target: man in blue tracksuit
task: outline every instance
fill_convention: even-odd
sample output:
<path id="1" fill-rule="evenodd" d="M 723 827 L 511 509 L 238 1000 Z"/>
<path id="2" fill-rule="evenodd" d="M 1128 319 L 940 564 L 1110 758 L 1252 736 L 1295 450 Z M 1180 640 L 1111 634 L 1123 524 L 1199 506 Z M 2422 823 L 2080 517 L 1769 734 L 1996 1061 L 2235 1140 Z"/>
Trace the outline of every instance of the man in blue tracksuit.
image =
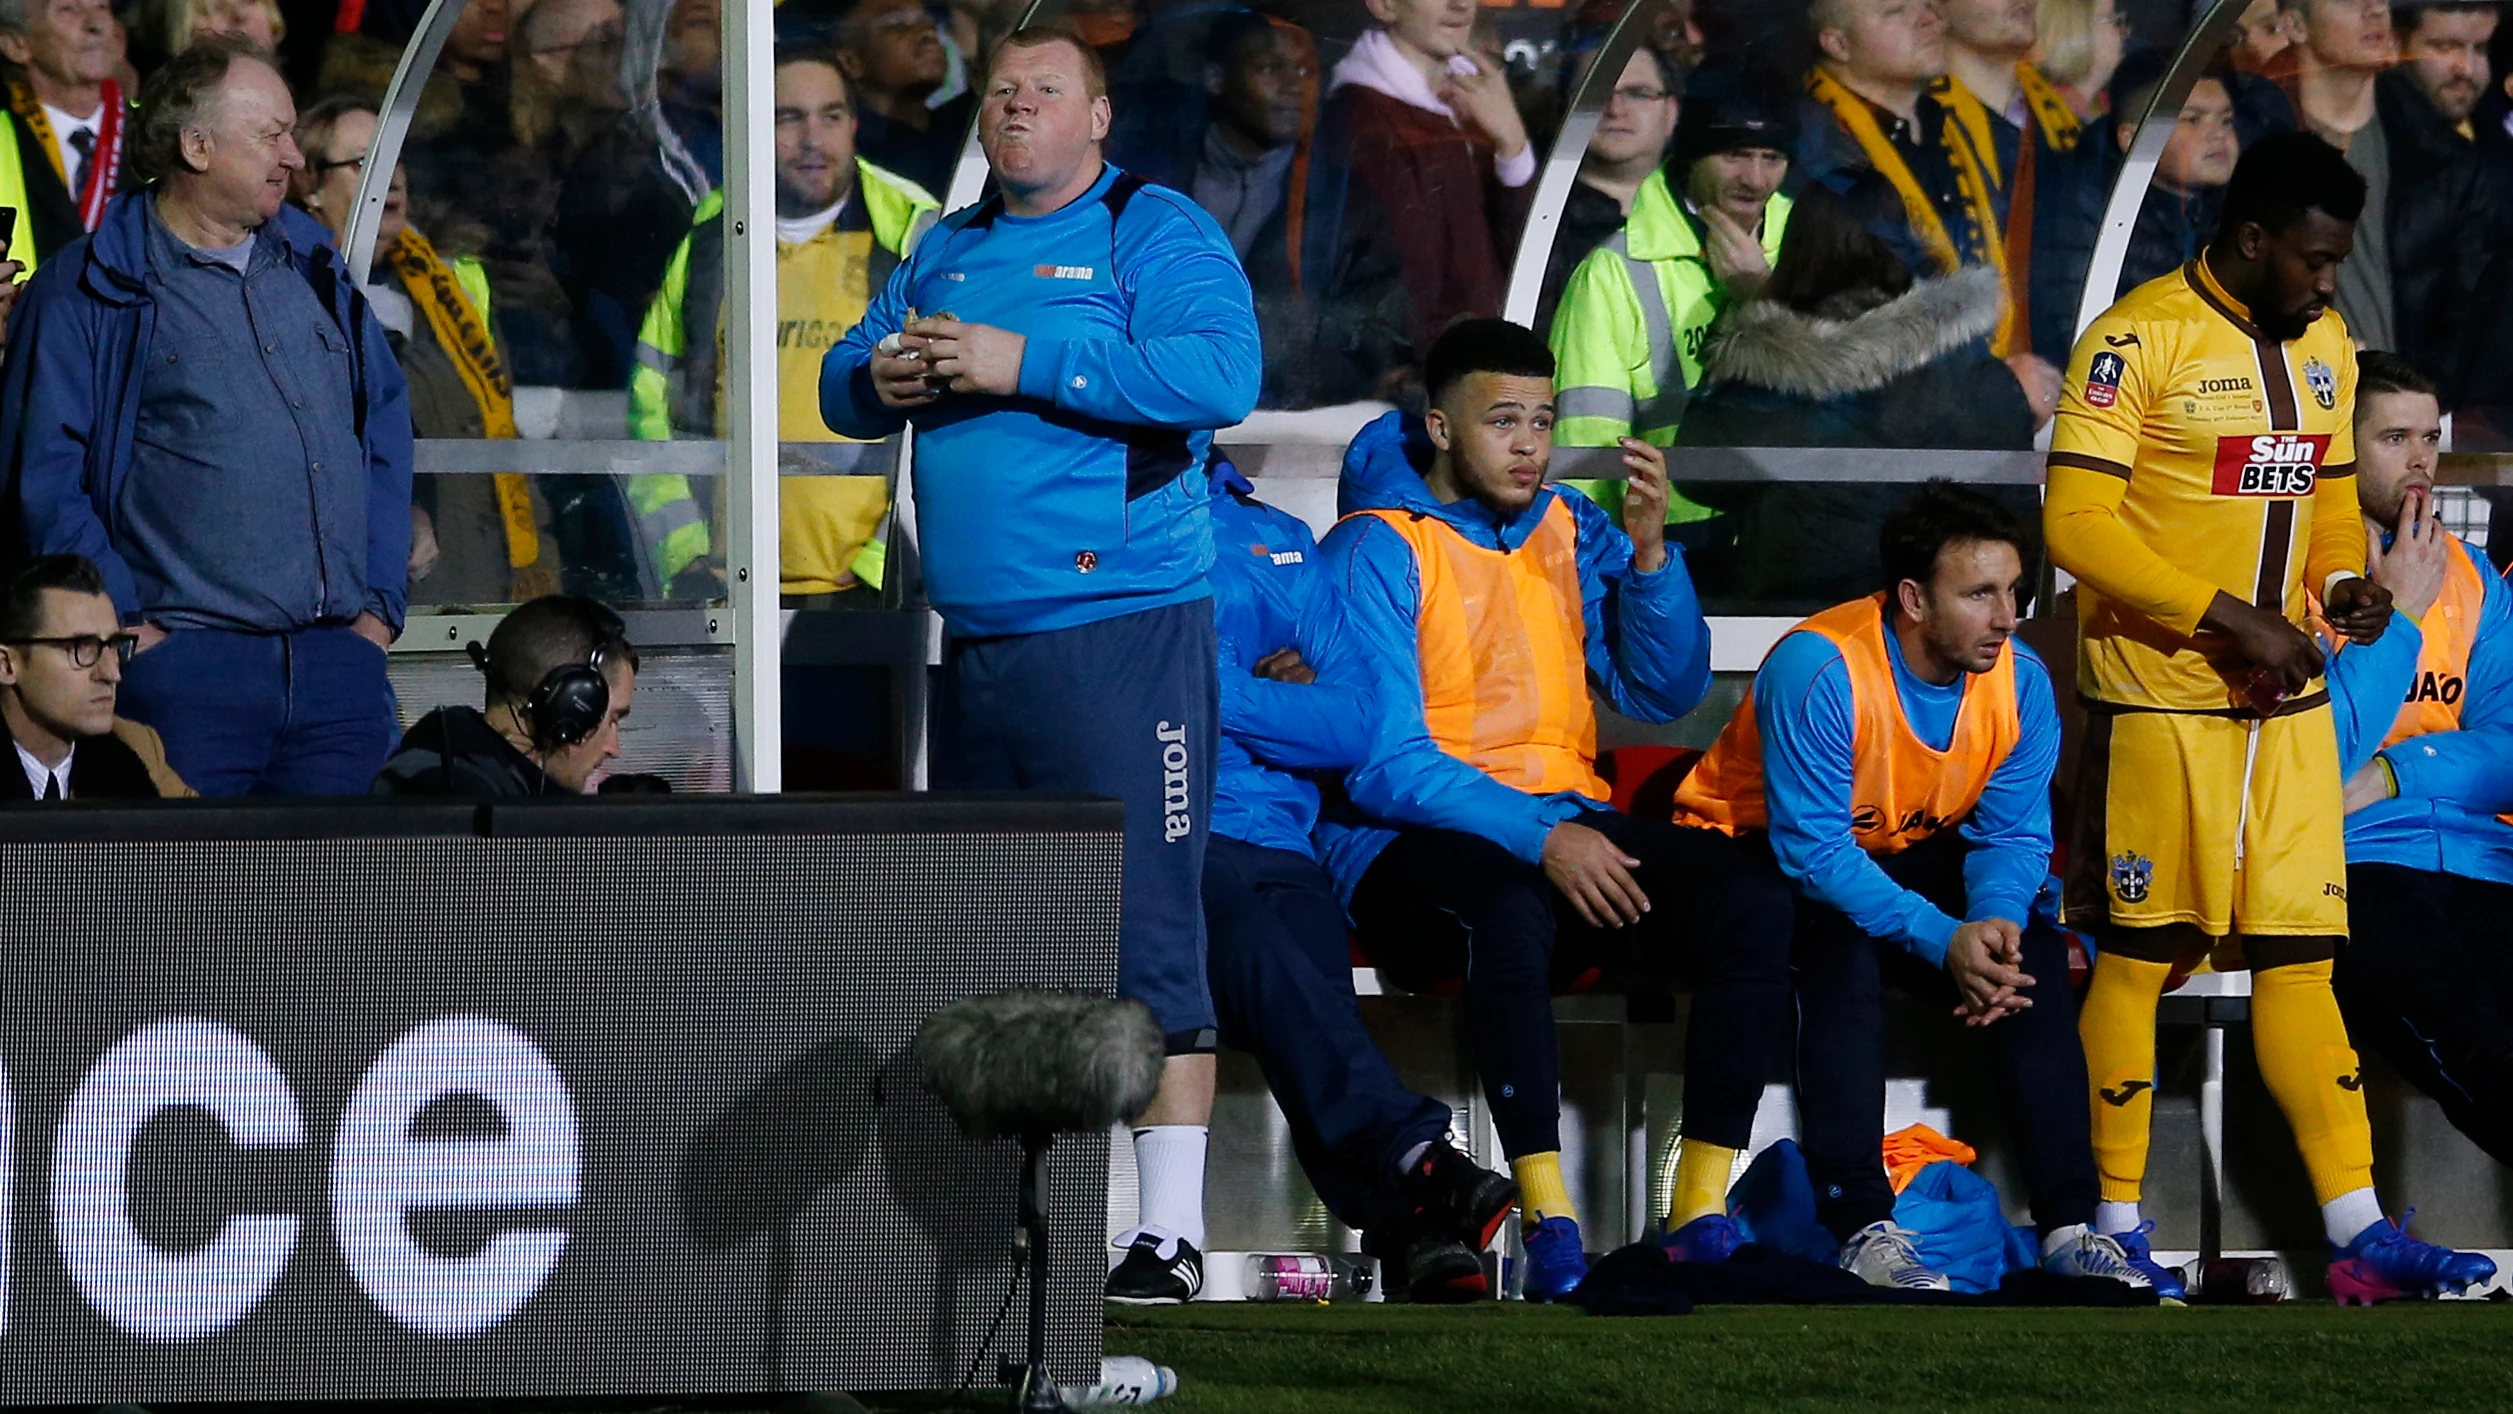
<path id="1" fill-rule="evenodd" d="M 1685 1156 L 1694 1160 L 1746 1146 L 1774 1048 L 1787 1022 L 1791 901 L 1782 879 L 1752 870 L 1729 838 L 1619 814 L 1595 769 L 1597 696 L 1640 720 L 1671 722 L 1699 703 L 1710 680 L 1708 629 L 1681 558 L 1666 545 L 1664 453 L 1633 438 L 1622 443 L 1629 482 L 1621 529 L 1587 497 L 1549 486 L 1554 360 L 1539 337 L 1503 320 L 1452 325 L 1425 360 L 1431 408 L 1422 418 L 1393 413 L 1367 427 L 1348 450 L 1340 495 L 1347 515 L 1324 546 L 1384 717 L 1378 747 L 1345 781 L 1355 815 L 1330 820 L 1321 838 L 1364 951 L 1391 980 L 1412 989 L 1463 979 L 1465 1035 L 1523 1199 L 1531 1299 L 1566 1296 L 1586 1274 L 1578 1225 L 1560 1165 L 1558 1053 L 1549 993 L 1555 980 L 1679 959 L 1695 990 L 1686 1049 Z M 1725 1194 L 1725 1157 L 1715 1178 L 1703 1185 Z"/>
<path id="2" fill-rule="evenodd" d="M 2433 383 L 2394 355 L 2363 355 L 2358 400 L 2359 490 L 2366 519 L 2386 545 L 2371 571 L 2394 590 L 2399 611 L 2382 640 L 2335 654 L 2329 672 L 2345 769 L 2350 942 L 2339 954 L 2333 980 L 2352 1040 L 2375 1050 L 2438 1103 L 2457 1128 L 2501 1162 L 2513 1165 L 2513 949 L 2505 946 L 2513 905 L 2513 673 L 2513 593 L 2481 552 L 2440 528 L 2429 499 L 2441 422 Z"/>
<path id="3" fill-rule="evenodd" d="M 1254 1054 L 1289 1122 L 1296 1153 L 1329 1212 L 1364 1235 L 1365 1249 L 1382 1258 L 1386 1289 L 1422 1301 L 1472 1300 L 1487 1291 L 1480 1253 L 1516 1202 L 1515 1184 L 1477 1166 L 1447 1143 L 1450 1108 L 1405 1087 L 1363 1025 L 1352 986 L 1345 911 L 1311 841 L 1322 799 L 1318 782 L 1364 764 L 1380 715 L 1337 596 L 1305 523 L 1259 502 L 1234 466 L 1216 458 L 1212 505 L 1218 554 L 1212 580 L 1220 649 L 1220 738 L 1213 821 L 1204 874 L 1211 982 L 1224 1044 Z"/>
<path id="4" fill-rule="evenodd" d="M 1203 1161 L 1217 1040 L 1206 980 L 1200 885 L 1211 806 L 1216 726 L 1216 644 L 1207 576 L 1214 550 L 1201 466 L 1212 430 L 1242 421 L 1257 399 L 1262 360 L 1249 287 L 1225 235 L 1189 198 L 1110 168 L 1100 157 L 1111 114 L 1097 57 L 1068 30 L 1048 25 L 1007 36 L 989 63 L 979 133 L 1002 194 L 943 219 L 823 363 L 822 414 L 834 432 L 866 440 L 917 427 L 915 498 L 928 593 L 952 634 L 942 765 L 956 785 L 1111 795 L 1127 804 L 1119 990 L 1153 1009 L 1171 1046 L 1160 1093 L 1135 1134 L 1142 1216 L 1109 1283 L 1112 1300 L 1183 1301 L 1201 1287 Z"/>

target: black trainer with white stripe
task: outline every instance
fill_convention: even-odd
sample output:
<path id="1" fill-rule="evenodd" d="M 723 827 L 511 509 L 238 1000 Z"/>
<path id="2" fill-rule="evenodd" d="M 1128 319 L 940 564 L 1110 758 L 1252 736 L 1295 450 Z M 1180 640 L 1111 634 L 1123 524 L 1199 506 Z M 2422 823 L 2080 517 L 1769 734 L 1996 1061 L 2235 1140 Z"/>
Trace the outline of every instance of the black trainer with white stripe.
<path id="1" fill-rule="evenodd" d="M 1119 1304 L 1136 1305 L 1179 1304 L 1193 1299 L 1201 1291 L 1204 1277 L 1202 1255 L 1196 1247 L 1182 1239 L 1176 1239 L 1174 1254 L 1165 1258 L 1161 1254 L 1162 1239 L 1148 1232 L 1137 1237 L 1108 1277 L 1105 1299 Z"/>

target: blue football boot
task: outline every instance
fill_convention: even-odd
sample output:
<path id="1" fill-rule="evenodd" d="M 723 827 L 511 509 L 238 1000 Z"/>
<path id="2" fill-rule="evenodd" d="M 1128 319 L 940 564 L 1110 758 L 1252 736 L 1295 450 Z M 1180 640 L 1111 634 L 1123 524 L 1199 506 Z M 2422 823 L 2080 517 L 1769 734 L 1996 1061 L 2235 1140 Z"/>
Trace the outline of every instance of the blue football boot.
<path id="1" fill-rule="evenodd" d="M 1526 1269 L 1521 1292 L 1525 1301 L 1548 1303 L 1568 1298 L 1587 1276 L 1588 1268 L 1578 1225 L 1571 1217 L 1549 1217 L 1523 1231 Z"/>
<path id="2" fill-rule="evenodd" d="M 1726 1214 L 1710 1214 L 1695 1219 L 1660 1237 L 1660 1247 L 1671 1261 L 1683 1263 L 1714 1264 L 1725 1261 L 1746 1240 L 1736 1223 Z"/>
<path id="3" fill-rule="evenodd" d="M 2159 1302 L 2187 1303 L 2186 1283 L 2179 1269 L 2158 1263 L 2153 1259 L 2150 1236 L 2155 1224 L 2150 1219 L 2129 1232 L 2106 1234 L 2117 1245 L 2130 1268 L 2143 1277 L 2156 1293 Z"/>
<path id="4" fill-rule="evenodd" d="M 2447 1291 L 2457 1293 L 2491 1280 L 2498 1270 L 2492 1260 L 2478 1253 L 2458 1251 L 2417 1240 L 2388 1218 L 2368 1226 L 2343 1248 L 2335 1250 L 2328 1272 L 2331 1294 L 2342 1305 L 2369 1305 L 2397 1299 L 2430 1299 Z M 2412 1208 L 2403 1218 L 2414 1218 Z"/>

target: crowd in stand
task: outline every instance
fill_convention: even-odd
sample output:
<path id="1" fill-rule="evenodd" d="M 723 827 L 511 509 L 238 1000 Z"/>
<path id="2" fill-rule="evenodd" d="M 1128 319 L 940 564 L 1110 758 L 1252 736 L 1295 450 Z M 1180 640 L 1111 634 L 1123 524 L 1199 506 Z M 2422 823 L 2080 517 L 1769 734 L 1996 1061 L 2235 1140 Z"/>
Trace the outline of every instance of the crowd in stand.
<path id="1" fill-rule="evenodd" d="M 1570 1296 L 1589 1269 L 1563 1166 L 1551 990 L 1578 973 L 1673 968 L 1692 982 L 1685 1128 L 1661 1255 L 1716 1266 L 1745 1240 L 1728 1198 L 1771 1056 L 1794 1050 L 1814 1210 L 1799 1238 L 1865 1285 L 1944 1291 L 1953 1280 L 1901 1224 L 1881 1160 L 1883 989 L 1920 989 L 1985 1038 L 2039 1229 L 2019 1264 L 2119 1293 L 2177 1293 L 2140 1216 L 2155 1001 L 2170 971 L 2233 939 L 2259 975 L 2258 1056 L 2310 1168 L 2343 1295 L 2424 1296 L 2488 1280 L 2491 1262 L 2413 1240 L 2384 1215 L 2334 975 L 2354 863 L 2457 924 L 2513 887 L 2493 794 L 2513 795 L 2486 724 L 2505 591 L 2428 521 L 2445 411 L 2485 436 L 2513 219 L 2513 86 L 2495 84 L 2496 5 L 2269 0 L 2179 113 L 2117 290 L 2085 290 L 2101 204 L 2161 71 L 2108 0 L 1828 0 L 1678 4 L 1614 77 L 1531 327 L 1500 316 L 1548 136 L 1609 12 L 1589 8 L 1547 46 L 1496 31 L 1468 0 L 1366 0 L 1366 14 L 1098 7 L 1009 33 L 1002 9 L 788 0 L 773 57 L 780 441 L 870 443 L 915 427 L 924 587 L 950 633 L 937 773 L 959 787 L 1092 793 L 1127 802 L 1118 989 L 1157 1014 L 1169 1054 L 1135 1139 L 1143 1196 L 1110 1295 L 1159 1302 L 1195 1293 L 1215 1047 L 1257 1052 L 1320 1194 L 1418 1298 L 1480 1293 L 1479 1249 L 1518 1211 L 1535 1295 Z M 582 793 L 604 776 L 640 665 L 611 601 L 721 590 L 715 504 L 686 477 L 489 477 L 414 488 L 414 438 L 515 438 L 518 383 L 623 390 L 637 438 L 724 432 L 721 20 L 712 0 L 487 0 L 466 11 L 422 95 L 362 288 L 342 254 L 386 74 L 418 16 L 398 0 L 355 6 L 292 87 L 279 11 L 229 3 L 118 16 L 98 0 L 0 0 L 0 53 L 17 66 L 0 204 L 18 213 L 0 413 L 14 568 L 0 597 L 0 708 L 29 796 Z M 2082 583 L 2081 689 L 2103 725 L 2065 910 L 2049 898 L 2062 693 L 2015 631 L 2034 584 L 2036 492 L 1670 483 L 1670 446 L 2027 450 L 2049 425 L 2051 550 Z M 1780 644 L 1710 754 L 1647 812 L 1602 773 L 1597 704 L 1661 725 L 1697 709 L 1712 683 L 1704 597 L 1718 585 L 1818 611 Z M 1512 1176 L 1473 1165 L 1374 1047 L 1350 992 L 1348 932 L 1403 986 L 1455 988 Z M 1259 408 L 1389 402 L 1350 444 L 1330 536 L 1263 506 L 1212 440 Z M 384 662 L 421 579 L 517 608 L 475 653 L 484 700 L 401 729 Z M 803 606 L 855 603 L 886 573 L 881 482 L 831 479 L 787 498 L 780 588 Z M 2502 1017 L 2463 1010 L 2420 1084 L 2511 1086 Z M 2397 1043 L 2453 1008 L 2404 984 L 2357 991 L 2349 1024 Z M 2060 917 L 2102 939 L 2081 1042 Z M 1547 479 L 1556 447 L 1596 447 L 1624 478 L 1572 492 Z M 973 116 L 991 186 L 942 209 Z M 2406 868 L 2432 837 L 2475 843 L 2458 871 Z M 2492 1145 L 2504 1106 L 2493 1089 L 2453 1117 Z M 2181 774 L 2190 800 L 2149 809 L 2144 784 Z M 2420 710 L 2415 670 L 2464 684 Z"/>
<path id="2" fill-rule="evenodd" d="M 1534 323 L 1566 362 L 1565 446 L 1603 446 L 1628 429 L 1660 445 L 2023 450 L 2051 420 L 2107 197 L 2182 29 L 2179 15 L 2144 35 L 2115 0 L 1833 0 L 1808 6 L 1677 0 L 1614 81 L 1550 251 Z M 1267 355 L 1260 407 L 1295 409 L 1377 400 L 1418 407 L 1427 344 L 1456 318 L 1500 314 L 1543 156 L 1617 9 L 1481 10 L 1463 0 L 1180 6 L 1137 1 L 1081 17 L 1112 80 L 1111 161 L 1192 196 L 1221 221 L 1255 288 Z M 464 9 L 419 97 L 370 277 L 421 438 L 518 436 L 515 386 L 631 392 L 631 436 L 714 436 L 713 315 L 724 144 L 716 0 L 480 0 Z M 2339 305 L 2364 345 L 2399 351 L 2439 378 L 2461 450 L 2512 445 L 2513 383 L 2485 353 L 2513 329 L 2513 107 L 2495 3 L 2256 0 L 2233 47 L 2185 100 L 2109 300 L 2195 255 L 2239 151 L 2270 132 L 2306 129 L 2343 147 L 2376 203 Z M 142 75 L 214 32 L 277 48 L 302 118 L 292 199 L 341 236 L 385 86 L 422 13 L 412 0 L 345 4 L 331 25 L 289 24 L 276 0 L 132 4 L 32 0 L 0 7 L 12 109 L 0 204 L 17 212 L 21 274 L 101 221 L 105 200 L 138 184 L 124 127 Z M 799 373 L 861 310 L 854 261 L 882 275 L 949 188 L 975 105 L 969 58 L 1014 18 L 1002 4 L 790 0 L 777 11 L 778 42 L 823 56 L 837 116 L 781 181 L 781 358 Z M 511 476 L 426 478 L 415 501 L 410 572 L 425 603 L 494 605 L 557 590 L 622 602 L 719 596 L 721 500 L 704 481 Z M 1713 602 L 1804 609 L 1867 577 L 1880 502 L 1857 490 L 1681 484 L 1670 514 Z M 786 591 L 833 604 L 881 584 L 885 497 L 869 486 L 800 483 Z M 1786 229 L 1809 197 L 1838 203 L 1884 247 L 1810 239 L 1778 283 Z M 1825 571 L 1776 553 L 1770 523 L 1838 525 Z M 861 187 L 861 236 L 810 222 Z M 825 428 L 794 415 L 784 441 L 827 440 Z"/>

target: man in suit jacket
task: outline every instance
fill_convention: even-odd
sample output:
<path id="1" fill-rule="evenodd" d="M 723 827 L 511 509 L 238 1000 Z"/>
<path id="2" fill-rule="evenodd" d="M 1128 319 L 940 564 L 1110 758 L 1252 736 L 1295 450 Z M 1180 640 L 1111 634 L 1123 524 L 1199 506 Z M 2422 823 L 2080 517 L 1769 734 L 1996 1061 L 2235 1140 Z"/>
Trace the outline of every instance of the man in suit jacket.
<path id="1" fill-rule="evenodd" d="M 15 255 L 30 269 L 98 226 L 107 200 L 134 184 L 125 156 L 129 99 L 116 76 L 124 69 L 125 35 L 106 0 L 0 0 L 0 57 L 8 60 L 8 137 L 14 141 L 14 172 L 0 174 L 0 199 L 21 209 Z"/>
<path id="2" fill-rule="evenodd" d="M 34 560 L 0 586 L 0 728 L 12 744 L 17 770 L 0 769 L 0 803 L 87 798 L 151 799 L 195 794 L 168 766 L 154 731 L 114 716 L 123 660 L 136 640 L 122 628 L 99 569 L 81 556 L 57 555 Z"/>

